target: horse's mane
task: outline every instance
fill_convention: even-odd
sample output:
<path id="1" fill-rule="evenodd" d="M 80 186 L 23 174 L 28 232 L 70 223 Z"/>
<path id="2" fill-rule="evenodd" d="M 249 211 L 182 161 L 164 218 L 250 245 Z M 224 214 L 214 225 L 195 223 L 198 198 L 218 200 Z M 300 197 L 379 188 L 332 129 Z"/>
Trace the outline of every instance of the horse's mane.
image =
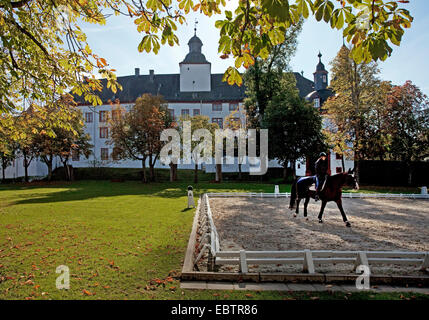
<path id="1" fill-rule="evenodd" d="M 340 178 L 344 178 L 350 173 L 346 172 L 342 172 L 340 173 L 339 173 L 329 176 L 329 179 L 332 181 L 336 181 L 342 179 Z"/>

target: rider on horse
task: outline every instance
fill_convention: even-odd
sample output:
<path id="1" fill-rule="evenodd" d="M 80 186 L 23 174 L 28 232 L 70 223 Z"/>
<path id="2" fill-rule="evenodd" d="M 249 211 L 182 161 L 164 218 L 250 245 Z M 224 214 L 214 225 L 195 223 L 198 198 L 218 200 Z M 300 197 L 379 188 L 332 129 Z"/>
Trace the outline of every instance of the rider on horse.
<path id="1" fill-rule="evenodd" d="M 319 158 L 316 162 L 315 165 L 315 173 L 316 171 L 315 180 L 315 186 L 316 190 L 315 201 L 319 200 L 319 194 L 327 177 L 328 171 L 328 163 L 327 156 L 325 152 L 321 152 L 323 153 L 320 153 Z"/>

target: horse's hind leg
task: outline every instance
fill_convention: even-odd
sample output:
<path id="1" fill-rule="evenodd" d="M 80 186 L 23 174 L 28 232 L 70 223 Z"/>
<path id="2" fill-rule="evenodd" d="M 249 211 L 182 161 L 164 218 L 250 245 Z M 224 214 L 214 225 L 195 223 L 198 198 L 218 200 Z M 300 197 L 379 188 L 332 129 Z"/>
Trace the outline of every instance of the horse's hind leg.
<path id="1" fill-rule="evenodd" d="M 305 199 L 304 206 L 304 216 L 306 219 L 307 220 L 308 220 L 307 215 L 307 207 L 310 199 L 311 198 L 307 195 Z"/>
<path id="2" fill-rule="evenodd" d="M 319 221 L 319 223 L 323 223 L 322 216 L 323 218 L 323 213 L 327 202 L 322 200 L 322 202 L 320 210 L 318 217 Z"/>
<path id="3" fill-rule="evenodd" d="M 295 212 L 293 216 L 296 217 L 299 212 L 299 206 L 301 199 L 302 198 L 297 198 L 296 203 L 296 208 Z"/>
<path id="4" fill-rule="evenodd" d="M 349 221 L 348 223 L 347 217 L 342 206 L 342 200 L 340 199 L 337 201 L 336 202 L 338 207 L 341 213 L 343 220 L 345 223 L 346 227 L 351 227 L 351 225 Z"/>

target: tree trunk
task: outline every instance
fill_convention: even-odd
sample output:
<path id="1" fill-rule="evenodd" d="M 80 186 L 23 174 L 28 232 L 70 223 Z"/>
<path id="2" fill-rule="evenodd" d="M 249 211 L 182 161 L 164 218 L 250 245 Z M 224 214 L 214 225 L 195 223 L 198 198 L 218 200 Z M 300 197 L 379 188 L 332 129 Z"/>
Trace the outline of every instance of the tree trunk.
<path id="1" fill-rule="evenodd" d="M 355 159 L 354 164 L 354 170 L 355 168 L 354 172 L 355 178 L 358 184 L 360 184 L 360 161 L 359 159 Z"/>
<path id="2" fill-rule="evenodd" d="M 194 183 L 198 183 L 198 164 L 195 164 L 194 173 Z"/>
<path id="3" fill-rule="evenodd" d="M 26 153 L 24 153 L 24 159 L 23 164 L 24 168 L 25 182 L 29 182 L 28 172 L 28 168 L 29 164 L 28 159 Z"/>
<path id="4" fill-rule="evenodd" d="M 174 167 L 173 174 L 173 180 L 176 181 L 177 181 L 178 177 L 177 179 L 177 165 L 178 167 L 177 163 L 175 164 L 173 164 L 173 169 Z"/>
<path id="5" fill-rule="evenodd" d="M 5 181 L 5 168 L 6 167 L 2 166 L 2 179 L 4 183 Z"/>
<path id="6" fill-rule="evenodd" d="M 150 181 L 153 182 L 155 181 L 155 175 L 154 166 L 151 162 L 149 165 L 149 169 Z"/>
<path id="7" fill-rule="evenodd" d="M 146 167 L 146 159 L 145 157 L 142 161 L 142 181 L 143 183 L 147 183 Z"/>
<path id="8" fill-rule="evenodd" d="M 174 181 L 174 164 L 172 162 L 169 164 L 170 168 L 170 174 L 169 181 L 172 182 Z"/>
<path id="9" fill-rule="evenodd" d="M 69 171 L 69 177 L 70 181 L 74 181 L 74 172 L 73 167 L 72 165 L 68 165 Z"/>
<path id="10" fill-rule="evenodd" d="M 221 183 L 222 181 L 222 164 L 216 164 L 216 176 L 215 180 L 216 182 Z"/>
<path id="11" fill-rule="evenodd" d="M 70 181 L 69 169 L 67 163 L 67 161 L 63 161 L 63 165 L 65 174 L 65 179 L 66 181 Z"/>
<path id="12" fill-rule="evenodd" d="M 288 174 L 288 162 L 285 162 L 283 165 L 283 179 L 285 183 L 287 182 Z"/>
<path id="13" fill-rule="evenodd" d="M 293 160 L 291 162 L 291 168 L 293 179 L 294 182 L 296 179 L 296 162 L 297 161 Z"/>
<path id="14" fill-rule="evenodd" d="M 344 155 L 342 153 L 341 157 L 342 169 L 343 172 L 345 172 L 345 166 Z"/>
<path id="15" fill-rule="evenodd" d="M 240 162 L 238 165 L 239 172 L 238 176 L 238 180 L 241 181 L 242 179 L 242 166 Z"/>
<path id="16" fill-rule="evenodd" d="M 52 179 L 52 157 L 46 162 L 48 169 L 48 178 L 47 176 L 48 181 L 51 181 Z"/>
<path id="17" fill-rule="evenodd" d="M 157 157 L 156 156 L 153 160 L 152 155 L 150 155 L 149 158 L 149 171 L 150 181 L 153 182 L 155 181 L 155 174 L 154 167 L 156 160 Z"/>

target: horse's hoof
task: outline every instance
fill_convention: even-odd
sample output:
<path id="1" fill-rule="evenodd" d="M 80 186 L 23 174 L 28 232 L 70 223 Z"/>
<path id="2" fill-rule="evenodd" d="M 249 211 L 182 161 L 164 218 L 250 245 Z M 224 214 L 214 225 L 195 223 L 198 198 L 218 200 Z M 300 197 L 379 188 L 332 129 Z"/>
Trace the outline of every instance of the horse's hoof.
<path id="1" fill-rule="evenodd" d="M 323 223 L 323 220 L 321 219 L 319 219 L 319 223 Z"/>
<path id="2" fill-rule="evenodd" d="M 310 218 L 306 217 L 306 221 L 310 220 L 308 219 Z"/>
<path id="3" fill-rule="evenodd" d="M 297 214 L 295 213 L 294 212 L 293 217 L 297 217 Z"/>
<path id="4" fill-rule="evenodd" d="M 345 223 L 346 227 L 351 227 L 351 226 L 350 222 L 346 221 L 346 225 Z"/>

